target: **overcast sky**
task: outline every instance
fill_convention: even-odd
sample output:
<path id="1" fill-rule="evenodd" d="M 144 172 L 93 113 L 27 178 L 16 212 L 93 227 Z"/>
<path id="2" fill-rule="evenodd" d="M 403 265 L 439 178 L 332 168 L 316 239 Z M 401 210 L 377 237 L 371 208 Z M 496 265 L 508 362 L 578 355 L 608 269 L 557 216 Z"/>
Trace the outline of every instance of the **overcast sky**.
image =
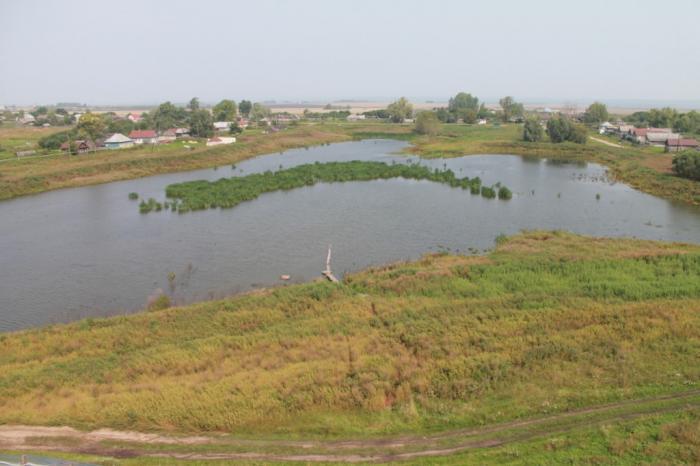
<path id="1" fill-rule="evenodd" d="M 0 0 L 0 104 L 29 104 L 74 101 L 92 104 L 149 104 L 167 100 L 183 102 L 196 95 L 205 103 L 225 98 L 267 100 L 385 99 L 405 95 L 415 99 L 441 99 L 463 90 L 487 100 L 509 94 L 526 101 L 607 100 L 644 99 L 662 101 L 700 101 L 700 0 L 578 0 L 500 0 L 464 1 L 314 0 L 176 1 Z"/>

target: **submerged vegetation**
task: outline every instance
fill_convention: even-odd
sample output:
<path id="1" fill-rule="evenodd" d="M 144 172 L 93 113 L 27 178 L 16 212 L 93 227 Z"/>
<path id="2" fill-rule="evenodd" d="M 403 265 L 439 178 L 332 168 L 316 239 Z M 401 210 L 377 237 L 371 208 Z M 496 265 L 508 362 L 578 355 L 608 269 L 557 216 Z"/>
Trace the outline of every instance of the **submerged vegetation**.
<path id="1" fill-rule="evenodd" d="M 341 285 L 323 282 L 292 286 L 227 299 L 107 319 L 95 319 L 0 335 L 0 423 L 70 425 L 82 428 L 109 427 L 122 429 L 320 436 L 364 436 L 402 432 L 430 432 L 555 413 L 598 404 L 693 390 L 700 382 L 700 247 L 638 240 L 597 239 L 556 232 L 533 232 L 499 240 L 496 250 L 487 256 L 432 255 L 415 262 L 385 266 L 348 276 Z"/>
<path id="2" fill-rule="evenodd" d="M 231 208 L 245 201 L 253 200 L 263 193 L 281 190 L 287 190 L 322 183 L 377 180 L 381 179 L 400 178 L 432 181 L 478 193 L 487 198 L 493 198 L 496 194 L 495 189 L 482 186 L 479 178 L 458 178 L 452 170 L 431 169 L 417 164 L 388 164 L 380 162 L 360 161 L 305 164 L 291 168 L 238 177 L 225 178 L 212 182 L 203 180 L 179 183 L 167 186 L 166 194 L 173 202 L 180 213 L 211 208 Z M 141 202 L 141 213 L 159 209 L 159 202 Z M 506 188 L 503 198 L 509 199 L 513 196 Z"/>

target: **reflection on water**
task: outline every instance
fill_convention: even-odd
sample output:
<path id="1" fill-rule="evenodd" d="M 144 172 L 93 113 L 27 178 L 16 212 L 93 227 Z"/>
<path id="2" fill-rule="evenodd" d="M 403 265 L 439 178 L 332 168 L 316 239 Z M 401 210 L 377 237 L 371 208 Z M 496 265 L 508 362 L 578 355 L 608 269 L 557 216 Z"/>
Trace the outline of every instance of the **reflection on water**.
<path id="1" fill-rule="evenodd" d="M 371 160 L 404 163 L 409 159 L 396 153 L 406 145 L 400 141 L 374 140 L 295 150 L 259 157 L 236 165 L 51 192 L 0 203 L 0 248 L 3 266 L 0 272 L 0 331 L 142 309 L 157 288 L 173 294 L 179 303 L 207 299 L 280 283 L 279 275 L 290 274 L 294 283 L 317 278 L 324 266 L 327 244 L 333 243 L 333 269 L 339 274 L 390 261 L 415 258 L 440 248 L 463 253 L 490 248 L 497 234 L 512 234 L 524 229 L 565 229 L 584 234 L 700 242 L 700 209 L 658 199 L 625 186 L 606 181 L 604 168 L 594 164 L 573 164 L 510 156 L 474 156 L 443 160 L 422 160 L 422 164 L 453 169 L 459 176 L 481 177 L 487 185 L 501 181 L 515 193 L 511 201 L 488 200 L 465 191 L 423 181 L 395 180 L 317 185 L 286 192 L 269 193 L 232 209 L 201 211 L 180 215 L 168 212 L 139 215 L 137 202 L 128 200 L 129 191 L 163 200 L 165 185 L 179 181 L 237 176 L 317 161 Z"/>

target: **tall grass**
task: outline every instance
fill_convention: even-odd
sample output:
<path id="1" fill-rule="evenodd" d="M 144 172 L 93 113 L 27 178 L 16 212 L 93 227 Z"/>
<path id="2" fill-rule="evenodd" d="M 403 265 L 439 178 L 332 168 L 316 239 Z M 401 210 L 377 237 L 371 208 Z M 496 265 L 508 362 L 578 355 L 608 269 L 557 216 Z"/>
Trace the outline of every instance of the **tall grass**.
<path id="1" fill-rule="evenodd" d="M 635 240 L 592 239 L 562 233 L 534 232 L 500 240 L 497 250 L 488 256 L 431 255 L 416 262 L 384 266 L 347 277 L 343 286 L 318 281 L 220 301 L 108 319 L 94 319 L 0 336 L 0 423 L 68 424 L 83 427 L 109 426 L 117 428 L 320 435 L 367 435 L 406 431 L 429 431 L 537 415 L 624 398 L 686 390 L 700 381 L 700 248 Z"/>

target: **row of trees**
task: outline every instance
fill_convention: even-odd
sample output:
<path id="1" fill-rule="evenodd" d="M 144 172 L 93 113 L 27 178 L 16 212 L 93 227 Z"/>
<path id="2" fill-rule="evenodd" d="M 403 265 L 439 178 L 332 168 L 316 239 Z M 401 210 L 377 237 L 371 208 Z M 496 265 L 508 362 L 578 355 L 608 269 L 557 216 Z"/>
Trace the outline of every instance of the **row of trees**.
<path id="1" fill-rule="evenodd" d="M 675 109 L 668 107 L 658 109 L 652 109 L 648 111 L 644 111 L 636 112 L 624 118 L 625 121 L 639 127 L 646 127 L 644 126 L 671 128 L 675 131 L 683 133 L 689 133 L 700 134 L 700 113 L 694 110 L 686 113 L 679 112 Z"/>

